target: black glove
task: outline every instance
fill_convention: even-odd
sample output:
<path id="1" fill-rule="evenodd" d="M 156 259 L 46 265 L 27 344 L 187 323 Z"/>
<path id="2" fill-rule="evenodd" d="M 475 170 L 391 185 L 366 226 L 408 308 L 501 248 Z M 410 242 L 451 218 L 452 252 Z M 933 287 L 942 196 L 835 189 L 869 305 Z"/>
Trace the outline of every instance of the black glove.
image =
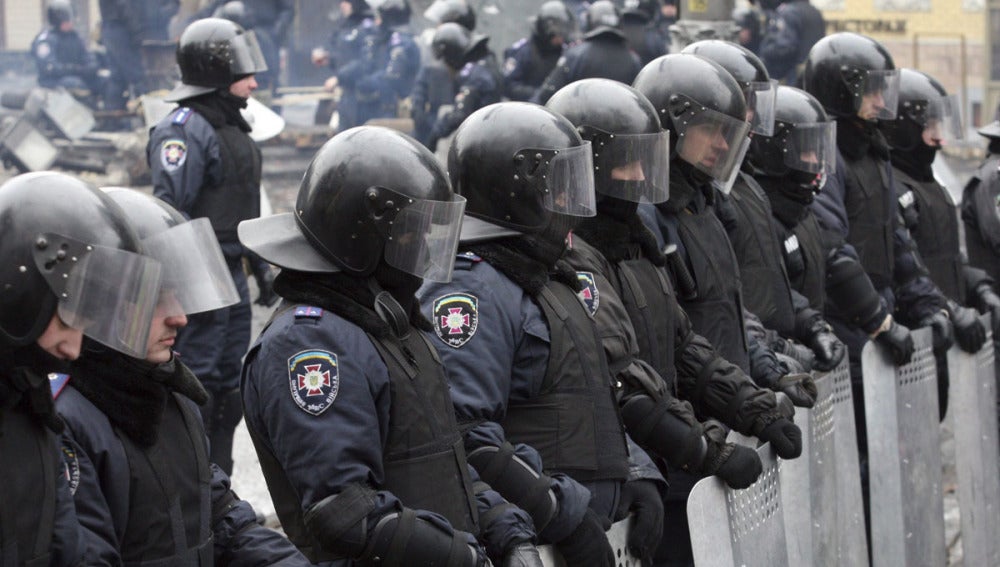
<path id="1" fill-rule="evenodd" d="M 878 334 L 875 338 L 879 343 L 888 348 L 895 364 L 901 366 L 909 362 L 913 355 L 915 350 L 914 344 L 908 328 L 897 323 L 893 320 L 890 324 L 889 328 Z"/>
<path id="2" fill-rule="evenodd" d="M 772 342 L 771 347 L 776 353 L 784 355 L 795 361 L 801 368 L 803 372 L 808 372 L 814 367 L 816 360 L 815 354 L 807 347 L 794 341 L 779 337 L 778 340 Z"/>
<path id="3" fill-rule="evenodd" d="M 791 373 L 780 377 L 774 385 L 773 390 L 783 392 L 792 402 L 796 407 L 812 408 L 815 403 L 818 393 L 814 380 L 810 374 L 800 373 Z"/>
<path id="4" fill-rule="evenodd" d="M 763 428 L 757 435 L 760 440 L 770 442 L 779 457 L 786 459 L 792 459 L 797 458 L 801 455 L 802 449 L 802 434 L 800 428 L 786 418 L 780 417 Z"/>
<path id="5" fill-rule="evenodd" d="M 568 565 L 582 567 L 615 567 L 615 562 L 613 549 L 607 539 L 605 531 L 608 527 L 594 511 L 588 508 L 580 524 L 564 539 L 556 543 L 556 546 Z"/>
<path id="6" fill-rule="evenodd" d="M 989 284 L 982 284 L 977 289 L 979 308 L 980 312 L 991 314 L 991 323 L 993 327 L 995 341 L 1000 335 L 1000 297 L 993 290 Z"/>
<path id="7" fill-rule="evenodd" d="M 748 447 L 732 443 L 726 443 L 720 447 L 709 447 L 709 451 L 706 457 L 706 464 L 702 471 L 706 474 L 713 474 L 717 476 L 733 489 L 744 489 L 752 485 L 763 471 L 762 461 L 756 451 Z"/>
<path id="8" fill-rule="evenodd" d="M 963 307 L 953 302 L 948 302 L 956 341 L 962 350 L 971 353 L 978 352 L 986 340 L 986 330 L 979 318 L 978 314 L 974 309 Z"/>
<path id="9" fill-rule="evenodd" d="M 636 516 L 628 535 L 627 548 L 631 554 L 641 559 L 651 557 L 658 545 L 663 532 L 664 512 L 663 505 L 659 491 L 655 482 L 651 480 L 634 480 L 626 483 L 623 487 L 619 504 L 616 514 L 616 519 L 622 519 L 628 516 L 630 512 Z"/>
<path id="10" fill-rule="evenodd" d="M 521 542 L 510 547 L 505 553 L 501 567 L 545 567 L 539 555 L 537 548 L 530 542 Z"/>
<path id="11" fill-rule="evenodd" d="M 954 332 L 948 314 L 945 310 L 940 310 L 932 315 L 922 320 L 920 326 L 923 327 L 930 327 L 932 331 L 933 343 L 933 351 L 936 353 L 942 353 L 947 351 L 954 343 Z"/>
<path id="12" fill-rule="evenodd" d="M 274 290 L 273 285 L 275 277 L 274 271 L 268 267 L 254 273 L 259 290 L 259 295 L 253 303 L 267 307 L 272 307 L 278 302 L 280 298 Z"/>
<path id="13" fill-rule="evenodd" d="M 847 352 L 847 350 L 843 342 L 839 340 L 830 327 L 824 322 L 823 327 L 812 335 L 809 339 L 809 346 L 815 355 L 816 359 L 814 367 L 817 371 L 826 372 L 832 370 L 840 364 Z"/>

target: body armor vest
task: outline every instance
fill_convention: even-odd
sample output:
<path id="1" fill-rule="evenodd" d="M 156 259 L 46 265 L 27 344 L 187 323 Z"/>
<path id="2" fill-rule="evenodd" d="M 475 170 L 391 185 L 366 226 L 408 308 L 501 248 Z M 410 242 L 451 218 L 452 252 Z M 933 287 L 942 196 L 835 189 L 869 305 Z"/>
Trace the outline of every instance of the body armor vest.
<path id="1" fill-rule="evenodd" d="M 887 163 L 867 153 L 856 161 L 849 161 L 845 158 L 846 167 L 844 172 L 845 190 L 845 205 L 849 223 L 848 242 L 856 249 L 862 266 L 877 290 L 893 286 L 893 228 L 892 221 L 895 211 L 892 207 L 895 199 L 888 177 Z"/>
<path id="2" fill-rule="evenodd" d="M 550 280 L 536 298 L 547 322 L 550 334 L 550 348 L 547 369 L 539 395 L 531 400 L 511 401 L 502 425 L 510 442 L 528 444 L 537 450 L 547 471 L 564 472 L 580 482 L 600 480 L 626 480 L 629 470 L 625 436 L 612 387 L 610 370 L 594 325 L 577 294 L 568 285 Z"/>
<path id="3" fill-rule="evenodd" d="M 191 218 L 208 217 L 220 243 L 237 242 L 237 226 L 241 221 L 260 217 L 261 152 L 255 142 L 236 126 L 227 124 L 215 129 L 220 147 L 220 156 L 222 172 L 221 181 L 218 185 L 202 187 L 191 211 Z"/>
<path id="4" fill-rule="evenodd" d="M 825 300 L 826 257 L 823 246 L 821 229 L 815 215 L 810 210 L 790 234 L 786 233 L 788 238 L 794 237 L 794 241 L 785 240 L 783 250 L 790 283 L 795 290 L 808 299 L 810 307 L 823 313 Z M 794 262 L 789 259 L 796 254 L 800 257 L 800 262 Z M 789 266 L 794 264 L 802 267 L 794 270 Z"/>
<path id="5" fill-rule="evenodd" d="M 986 271 L 995 282 L 1000 282 L 1000 254 L 991 242 L 985 241 L 979 231 L 990 233 L 990 228 L 1000 225 L 1000 222 L 992 224 L 988 227 L 983 227 L 983 217 L 988 214 L 997 215 L 996 198 L 1000 184 L 1000 176 L 998 176 L 998 161 L 992 157 L 980 167 L 972 182 L 978 181 L 978 186 L 971 192 L 967 189 L 963 197 L 963 201 L 972 201 L 971 203 L 963 202 L 963 217 L 970 215 L 974 217 L 970 226 L 970 220 L 965 220 L 966 250 L 970 264 Z M 1000 233 L 993 237 L 1000 242 Z"/>

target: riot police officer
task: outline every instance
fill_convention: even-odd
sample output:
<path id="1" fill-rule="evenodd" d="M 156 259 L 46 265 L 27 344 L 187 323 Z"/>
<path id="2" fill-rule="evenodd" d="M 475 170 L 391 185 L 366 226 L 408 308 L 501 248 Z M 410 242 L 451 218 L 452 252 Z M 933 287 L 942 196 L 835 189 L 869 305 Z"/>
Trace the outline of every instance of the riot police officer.
<path id="1" fill-rule="evenodd" d="M 622 4 L 622 29 L 630 47 L 639 57 L 643 65 L 669 52 L 670 38 L 668 33 L 660 26 L 659 21 L 661 17 L 661 0 L 625 0 Z"/>
<path id="2" fill-rule="evenodd" d="M 193 315 L 178 337 L 176 350 L 209 392 L 212 400 L 201 409 L 211 443 L 212 461 L 230 475 L 232 470 L 232 434 L 241 417 L 238 388 L 240 361 L 250 341 L 251 318 L 248 286 L 241 262 L 245 252 L 235 233 L 238 222 L 259 216 L 261 159 L 259 147 L 247 136 L 250 128 L 239 112 L 256 86 L 254 74 L 267 68 L 253 33 L 228 20 L 209 18 L 192 22 L 181 36 L 177 56 L 183 81 L 166 99 L 178 102 L 180 106 L 152 129 L 146 155 L 152 172 L 153 194 L 191 218 L 209 217 L 242 300 L 226 308 Z"/>
<path id="3" fill-rule="evenodd" d="M 43 565 L 66 566 L 83 564 L 80 529 L 62 465 L 57 437 L 64 425 L 54 409 L 47 374 L 64 370 L 67 362 L 79 356 L 84 334 L 108 347 L 137 356 L 145 355 L 147 336 L 160 279 L 159 264 L 138 254 L 140 242 L 119 208 L 104 195 L 75 178 L 47 171 L 18 176 L 0 185 L 0 281 L 4 281 L 0 298 L 0 450 L 5 457 L 0 464 L 3 489 L 0 493 L 0 554 L 5 565 Z"/>
<path id="4" fill-rule="evenodd" d="M 1000 298 L 996 293 L 996 283 L 1000 277 L 1000 256 L 997 252 L 1000 241 L 1000 217 L 997 213 L 996 204 L 1000 189 L 1000 122 L 995 121 L 979 129 L 978 133 L 988 140 L 987 157 L 964 188 L 961 206 L 961 218 L 965 228 L 966 247 L 970 265 L 985 270 L 990 280 L 967 292 L 967 301 L 983 312 L 991 313 L 995 336 L 1000 335 Z"/>
<path id="5" fill-rule="evenodd" d="M 449 397 L 445 371 L 424 333 L 429 328 L 413 295 L 424 279 L 449 280 L 465 201 L 453 195 L 442 167 L 428 150 L 410 137 L 385 128 L 364 126 L 339 133 L 321 148 L 305 173 L 294 212 L 241 223 L 240 238 L 247 246 L 281 267 L 275 287 L 286 301 L 247 354 L 242 381 L 247 423 L 284 530 L 314 564 L 354 565 L 380 561 L 390 564 L 483 566 L 486 555 L 472 536 L 480 535 L 491 558 L 506 565 L 540 566 L 529 515 L 504 503 L 491 489 L 474 482 Z"/>
<path id="6" fill-rule="evenodd" d="M 280 49 L 285 44 L 289 30 L 295 18 L 295 0 L 243 0 L 249 22 L 241 26 L 248 30 L 252 29 L 256 35 L 268 68 L 263 70 L 258 78 L 262 88 L 269 89 L 277 86 L 278 74 L 280 67 Z M 216 11 L 229 1 L 227 0 L 214 0 L 196 14 L 196 18 L 203 18 L 215 15 Z"/>
<path id="7" fill-rule="evenodd" d="M 438 25 L 451 22 L 457 23 L 471 32 L 476 29 L 477 18 L 474 8 L 465 0 L 435 0 L 423 13 L 424 17 Z"/>
<path id="8" fill-rule="evenodd" d="M 313 50 L 312 59 L 313 64 L 319 66 L 327 66 L 335 73 L 347 65 L 363 58 L 366 39 L 375 25 L 370 8 L 365 0 L 344 0 L 339 3 L 339 15 L 327 46 Z M 335 107 L 339 117 L 339 129 L 347 129 L 359 124 L 357 114 L 357 103 L 355 91 L 342 85 L 341 96 Z M 334 109 L 330 101 L 321 101 L 316 113 L 316 123 L 327 124 Z"/>
<path id="9" fill-rule="evenodd" d="M 31 50 L 38 72 L 38 86 L 50 88 L 62 87 L 71 90 L 88 91 L 97 95 L 100 89 L 97 75 L 98 67 L 96 57 L 87 48 L 86 44 L 74 28 L 72 6 L 68 0 L 51 0 L 46 7 L 48 27 L 35 37 L 32 43 Z"/>
<path id="10" fill-rule="evenodd" d="M 567 50 L 532 98 L 532 102 L 543 104 L 558 90 L 569 83 L 586 78 L 606 78 L 630 84 L 642 66 L 638 56 L 630 49 L 622 28 L 621 15 L 617 7 L 609 0 L 598 0 L 587 9 L 583 41 Z"/>
<path id="11" fill-rule="evenodd" d="M 789 85 L 799 85 L 799 67 L 805 60 L 810 50 L 826 33 L 826 23 L 820 11 L 811 4 L 809 0 L 760 0 L 767 16 L 766 30 L 760 44 L 758 53 L 772 77 Z"/>
<path id="12" fill-rule="evenodd" d="M 111 189 L 107 194 L 121 207 L 142 240 L 143 254 L 162 263 L 164 279 L 150 327 L 145 358 L 123 354 L 85 338 L 82 356 L 70 364 L 69 371 L 49 379 L 57 410 L 66 423 L 62 444 L 63 459 L 83 533 L 86 565 L 114 565 L 133 562 L 174 562 L 181 565 L 255 562 L 276 565 L 308 565 L 306 559 L 282 536 L 257 524 L 253 508 L 230 491 L 228 477 L 208 459 L 207 439 L 195 404 L 207 402 L 207 393 L 187 367 L 173 356 L 172 347 L 178 329 L 187 324 L 186 314 L 216 308 L 239 300 L 208 219 L 187 220 L 168 204 L 128 189 Z"/>
<path id="13" fill-rule="evenodd" d="M 480 108 L 500 101 L 502 94 L 502 78 L 494 56 L 488 49 L 488 36 L 472 33 L 457 23 L 446 23 L 439 26 L 434 34 L 431 47 L 436 59 L 444 63 L 454 78 L 453 92 L 455 92 L 452 109 L 436 118 L 424 142 L 432 151 L 436 150 L 438 140 L 451 134 L 471 113 Z"/>
<path id="14" fill-rule="evenodd" d="M 531 19 L 531 33 L 529 37 L 518 40 L 504 52 L 504 90 L 507 97 L 514 101 L 529 101 L 555 67 L 568 43 L 575 26 L 573 15 L 561 0 L 550 0 L 540 5 L 538 13 Z"/>

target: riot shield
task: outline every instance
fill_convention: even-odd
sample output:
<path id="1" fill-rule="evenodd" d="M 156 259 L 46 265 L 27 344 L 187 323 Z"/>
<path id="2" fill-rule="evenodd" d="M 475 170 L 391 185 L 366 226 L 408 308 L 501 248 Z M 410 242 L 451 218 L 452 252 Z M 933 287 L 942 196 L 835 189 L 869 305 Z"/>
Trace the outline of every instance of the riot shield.
<path id="1" fill-rule="evenodd" d="M 863 507 L 854 405 L 848 359 L 845 358 L 841 365 L 831 372 L 833 418 L 835 423 L 833 439 L 835 459 L 834 464 L 837 505 L 835 518 L 837 535 L 836 546 L 836 561 L 826 564 L 866 566 L 868 559 L 868 546 Z"/>
<path id="2" fill-rule="evenodd" d="M 775 567 L 789 566 L 786 546 L 778 460 L 768 443 L 757 449 L 764 466 L 764 472 L 754 484 L 745 490 L 728 489 L 718 477 L 704 478 L 694 486 L 688 498 L 687 509 L 695 564 L 699 567 L 711 566 L 756 565 Z"/>
<path id="3" fill-rule="evenodd" d="M 941 460 L 936 369 L 930 329 L 920 329 L 911 332 L 916 349 L 911 362 L 898 368 L 893 365 L 889 353 L 881 346 L 871 342 L 862 350 L 862 369 L 869 452 L 869 465 L 872 553 L 874 567 L 921 565 L 945 565 L 947 560 L 944 533 Z"/>
<path id="4" fill-rule="evenodd" d="M 955 346 L 948 352 L 950 415 L 952 420 L 955 440 L 955 455 L 961 525 L 963 560 L 966 565 L 1000 565 L 1000 477 L 997 472 L 998 462 L 995 361 L 995 348 L 990 331 L 990 336 L 980 351 L 974 354 L 966 353 Z M 986 329 L 992 329 L 988 314 L 982 318 Z"/>
<path id="5" fill-rule="evenodd" d="M 616 565 L 624 567 L 641 567 L 642 563 L 639 559 L 629 553 L 626 548 L 630 517 L 613 524 L 606 533 L 616 559 Z M 567 567 L 565 562 L 552 545 L 540 545 L 538 551 L 543 563 L 547 567 Z"/>

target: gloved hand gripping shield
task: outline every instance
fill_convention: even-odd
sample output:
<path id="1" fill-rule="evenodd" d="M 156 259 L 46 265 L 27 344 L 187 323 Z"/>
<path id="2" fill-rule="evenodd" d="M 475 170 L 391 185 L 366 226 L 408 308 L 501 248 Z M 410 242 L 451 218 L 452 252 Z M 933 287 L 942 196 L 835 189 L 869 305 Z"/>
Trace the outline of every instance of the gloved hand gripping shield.
<path id="1" fill-rule="evenodd" d="M 674 131 L 677 133 L 678 139 L 675 151 L 680 158 L 717 180 L 728 180 L 734 171 L 739 165 L 745 150 L 743 146 L 751 127 L 746 121 L 709 109 L 682 95 L 676 95 L 671 99 L 670 113 Z"/>
<path id="2" fill-rule="evenodd" d="M 611 169 L 605 172 L 613 180 L 605 187 L 601 187 L 600 194 L 632 202 L 653 204 L 667 201 L 669 194 L 669 167 L 670 157 L 669 132 L 663 131 L 654 133 L 614 134 L 589 126 L 579 127 L 582 136 L 591 141 L 594 153 L 594 160 L 599 166 Z"/>

